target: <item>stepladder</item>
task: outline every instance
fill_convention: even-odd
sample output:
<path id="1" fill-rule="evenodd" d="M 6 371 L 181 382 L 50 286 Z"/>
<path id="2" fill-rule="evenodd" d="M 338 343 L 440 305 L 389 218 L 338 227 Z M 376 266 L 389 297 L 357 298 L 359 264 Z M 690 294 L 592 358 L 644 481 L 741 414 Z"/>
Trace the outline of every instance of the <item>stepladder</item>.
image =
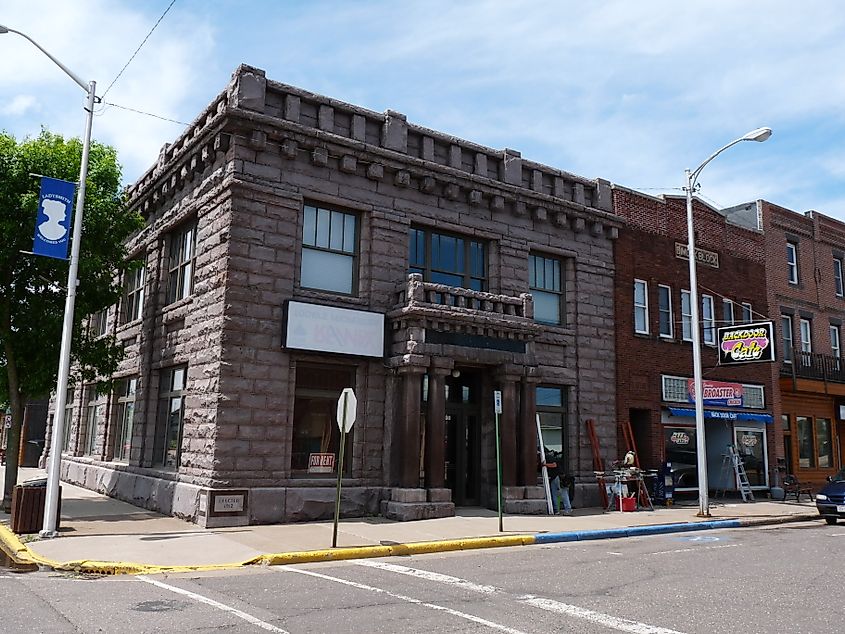
<path id="1" fill-rule="evenodd" d="M 735 446 L 729 445 L 727 449 L 729 452 L 723 455 L 722 477 L 722 495 L 724 496 L 725 490 L 727 486 L 726 482 L 732 477 L 742 498 L 743 502 L 755 501 L 742 457 L 737 451 Z"/>

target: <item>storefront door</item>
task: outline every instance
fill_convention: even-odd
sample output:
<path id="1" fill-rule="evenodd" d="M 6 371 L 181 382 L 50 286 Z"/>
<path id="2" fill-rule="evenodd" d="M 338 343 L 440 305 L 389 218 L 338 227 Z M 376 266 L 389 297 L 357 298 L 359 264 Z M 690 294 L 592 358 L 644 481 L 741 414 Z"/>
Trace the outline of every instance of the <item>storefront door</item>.
<path id="1" fill-rule="evenodd" d="M 480 478 L 481 470 L 480 455 L 481 431 L 479 410 L 477 402 L 478 386 L 477 376 L 467 373 L 457 377 L 450 377 L 447 381 L 446 430 L 446 487 L 452 489 L 452 501 L 458 506 L 478 506 L 480 502 Z"/>
<path id="2" fill-rule="evenodd" d="M 768 488 L 768 468 L 766 446 L 766 434 L 764 429 L 735 427 L 735 443 L 738 453 L 742 457 L 749 483 L 752 488 Z"/>

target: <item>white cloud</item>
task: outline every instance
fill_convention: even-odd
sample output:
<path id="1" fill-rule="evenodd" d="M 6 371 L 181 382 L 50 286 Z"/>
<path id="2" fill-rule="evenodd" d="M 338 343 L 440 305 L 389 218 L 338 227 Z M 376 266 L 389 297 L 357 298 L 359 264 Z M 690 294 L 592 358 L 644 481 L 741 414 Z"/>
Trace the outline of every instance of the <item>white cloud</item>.
<path id="1" fill-rule="evenodd" d="M 32 95 L 16 95 L 7 104 L 0 103 L 0 114 L 17 117 L 22 115 L 33 109 L 36 104 L 36 98 Z"/>

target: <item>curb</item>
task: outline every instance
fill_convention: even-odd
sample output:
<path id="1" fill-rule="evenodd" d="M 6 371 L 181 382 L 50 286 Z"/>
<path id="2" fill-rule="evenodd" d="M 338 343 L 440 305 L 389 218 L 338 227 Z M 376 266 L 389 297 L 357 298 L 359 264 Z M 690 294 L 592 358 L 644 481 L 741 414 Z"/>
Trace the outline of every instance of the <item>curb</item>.
<path id="1" fill-rule="evenodd" d="M 220 564 L 178 566 L 146 564 L 132 562 L 83 560 L 59 562 L 40 556 L 25 544 L 7 527 L 0 523 L 0 543 L 14 563 L 21 565 L 37 564 L 54 570 L 103 575 L 176 573 L 227 570 L 251 566 L 283 565 L 424 554 L 491 548 L 620 538 L 673 533 L 782 524 L 819 519 L 820 515 L 808 513 L 785 516 L 707 521 L 592 530 L 468 538 L 462 539 L 366 546 L 280 553 L 263 554 L 244 561 Z"/>

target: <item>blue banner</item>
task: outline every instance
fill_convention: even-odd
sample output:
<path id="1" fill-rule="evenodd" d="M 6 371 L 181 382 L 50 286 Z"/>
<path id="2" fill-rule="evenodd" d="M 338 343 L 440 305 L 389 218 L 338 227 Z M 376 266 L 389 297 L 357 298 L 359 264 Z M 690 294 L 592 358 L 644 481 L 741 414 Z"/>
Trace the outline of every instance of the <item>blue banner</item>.
<path id="1" fill-rule="evenodd" d="M 763 413 L 758 413 L 727 411 L 710 410 L 704 409 L 704 419 L 738 421 L 758 422 L 770 424 L 774 422 L 771 414 Z M 683 408 L 669 407 L 670 414 L 673 416 L 686 417 L 695 417 L 695 410 Z"/>
<path id="2" fill-rule="evenodd" d="M 42 176 L 38 212 L 36 222 L 33 249 L 34 254 L 60 259 L 67 259 L 67 252 L 70 234 L 73 205 L 73 199 L 76 185 L 75 183 Z"/>

